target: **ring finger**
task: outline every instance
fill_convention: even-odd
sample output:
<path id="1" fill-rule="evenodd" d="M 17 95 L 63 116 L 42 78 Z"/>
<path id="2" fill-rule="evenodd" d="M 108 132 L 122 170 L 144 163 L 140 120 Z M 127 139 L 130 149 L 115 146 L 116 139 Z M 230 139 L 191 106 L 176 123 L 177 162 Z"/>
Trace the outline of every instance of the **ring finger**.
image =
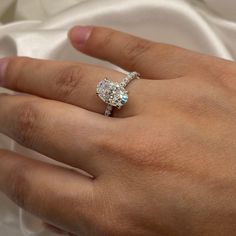
<path id="1" fill-rule="evenodd" d="M 66 103 L 72 104 L 91 111 L 103 114 L 105 109 L 105 103 L 96 96 L 96 87 L 99 81 L 101 81 L 105 76 L 114 81 L 120 82 L 124 78 L 125 74 L 112 70 L 80 63 L 62 62 L 58 62 L 20 57 L 15 57 L 13 58 L 5 58 L 0 64 L 6 64 L 5 69 L 1 76 L 2 86 L 17 91 L 37 95 L 42 97 L 65 102 Z M 125 112 L 119 113 L 120 116 L 128 116 L 133 115 L 135 105 L 133 103 L 136 99 L 132 100 L 127 105 Z M 132 91 L 138 92 L 139 88 L 141 91 L 143 80 L 138 82 L 132 83 Z M 132 106 L 132 110 L 128 108 Z M 131 93 L 131 98 L 134 96 Z"/>

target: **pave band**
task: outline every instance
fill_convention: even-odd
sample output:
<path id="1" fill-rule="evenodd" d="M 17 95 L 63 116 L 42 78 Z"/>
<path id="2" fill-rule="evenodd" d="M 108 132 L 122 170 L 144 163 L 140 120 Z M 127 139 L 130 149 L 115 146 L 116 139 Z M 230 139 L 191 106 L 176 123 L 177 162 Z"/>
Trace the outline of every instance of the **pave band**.
<path id="1" fill-rule="evenodd" d="M 111 81 L 106 78 L 98 83 L 97 88 L 97 94 L 103 102 L 104 101 L 107 105 L 104 115 L 107 116 L 111 116 L 113 108 L 114 107 L 118 108 L 119 109 L 125 105 L 127 103 L 128 99 L 128 91 L 125 89 L 130 82 L 135 79 L 139 79 L 140 74 L 136 72 L 132 72 L 128 74 L 127 75 L 120 83 Z"/>

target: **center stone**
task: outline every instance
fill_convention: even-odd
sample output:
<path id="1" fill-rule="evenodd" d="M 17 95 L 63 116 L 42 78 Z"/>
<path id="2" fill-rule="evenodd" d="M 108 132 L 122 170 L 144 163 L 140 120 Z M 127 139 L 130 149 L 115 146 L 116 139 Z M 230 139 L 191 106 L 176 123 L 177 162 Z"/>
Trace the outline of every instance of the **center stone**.
<path id="1" fill-rule="evenodd" d="M 119 83 L 110 81 L 111 80 L 105 79 L 104 78 L 97 86 L 97 95 L 106 103 L 110 105 L 115 107 L 120 108 L 126 103 L 128 99 L 128 95 L 127 92 L 124 87 L 122 87 Z"/>

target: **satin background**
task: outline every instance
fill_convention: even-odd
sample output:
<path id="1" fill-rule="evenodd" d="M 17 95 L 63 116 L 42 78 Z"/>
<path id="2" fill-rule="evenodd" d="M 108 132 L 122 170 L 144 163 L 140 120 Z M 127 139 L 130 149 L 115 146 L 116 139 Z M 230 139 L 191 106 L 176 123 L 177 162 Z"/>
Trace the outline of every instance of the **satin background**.
<path id="1" fill-rule="evenodd" d="M 87 62 L 117 68 L 107 63 L 99 61 L 83 55 L 75 51 L 68 42 L 66 37 L 67 31 L 70 27 L 77 24 L 86 25 L 93 24 L 111 27 L 153 40 L 173 44 L 194 50 L 231 60 L 236 59 L 236 46 L 235 42 L 236 34 L 236 0 L 55 0 L 0 0 L 0 57 L 14 55 L 57 60 L 74 60 Z M 55 235 L 44 229 L 41 221 L 20 209 L 4 196 L 0 193 L 0 236 L 39 236 L 41 235 L 48 236 Z M 11 140 L 0 134 L 0 148 L 7 148 L 31 157 L 46 160 L 46 158 L 34 152 L 28 150 L 15 143 Z M 0 92 L 6 92 L 6 90 L 0 88 Z"/>

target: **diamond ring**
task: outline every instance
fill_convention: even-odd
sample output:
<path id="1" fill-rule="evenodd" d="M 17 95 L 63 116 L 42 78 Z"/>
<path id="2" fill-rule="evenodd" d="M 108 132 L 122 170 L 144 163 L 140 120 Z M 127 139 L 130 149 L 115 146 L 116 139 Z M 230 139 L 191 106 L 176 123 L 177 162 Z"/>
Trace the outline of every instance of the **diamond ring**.
<path id="1" fill-rule="evenodd" d="M 113 108 L 114 107 L 118 108 L 119 109 L 125 105 L 127 103 L 128 99 L 128 92 L 125 88 L 131 81 L 135 79 L 139 79 L 140 77 L 139 73 L 135 72 L 132 72 L 128 74 L 127 75 L 120 83 L 111 81 L 107 78 L 99 82 L 97 86 L 96 93 L 101 100 L 107 104 L 107 106 L 104 115 L 107 116 L 111 116 Z"/>

